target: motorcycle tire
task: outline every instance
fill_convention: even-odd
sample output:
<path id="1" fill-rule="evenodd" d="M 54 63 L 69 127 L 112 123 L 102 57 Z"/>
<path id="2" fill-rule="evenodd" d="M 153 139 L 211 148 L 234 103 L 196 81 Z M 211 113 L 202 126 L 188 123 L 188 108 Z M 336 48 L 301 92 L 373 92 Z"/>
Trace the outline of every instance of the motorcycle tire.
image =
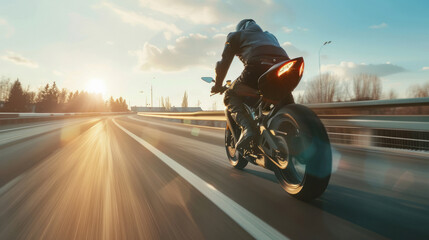
<path id="1" fill-rule="evenodd" d="M 228 126 L 225 130 L 225 143 L 226 153 L 230 163 L 233 167 L 240 170 L 246 167 L 248 163 L 248 162 L 240 153 L 236 153 L 235 144 L 232 134 Z"/>
<path id="2" fill-rule="evenodd" d="M 332 155 L 330 142 L 324 125 L 314 112 L 305 106 L 296 104 L 291 104 L 282 108 L 272 118 L 269 122 L 268 128 L 273 131 L 280 133 L 275 136 L 286 140 L 281 142 L 286 143 L 286 147 L 283 147 L 287 153 L 280 157 L 287 157 L 287 163 L 284 169 L 275 166 L 274 170 L 275 174 L 283 189 L 292 196 L 303 201 L 309 201 L 318 197 L 324 192 L 328 185 L 332 169 Z"/>

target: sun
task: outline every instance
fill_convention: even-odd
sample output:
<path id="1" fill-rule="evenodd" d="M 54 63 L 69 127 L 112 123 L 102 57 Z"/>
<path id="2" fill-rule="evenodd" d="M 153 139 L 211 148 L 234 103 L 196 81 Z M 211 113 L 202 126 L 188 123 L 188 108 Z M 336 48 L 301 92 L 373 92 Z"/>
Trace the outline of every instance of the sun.
<path id="1" fill-rule="evenodd" d="M 96 78 L 92 78 L 94 79 L 91 79 L 87 82 L 85 90 L 88 92 L 93 93 L 99 94 L 103 94 L 104 95 L 106 91 L 106 88 L 103 80 Z"/>

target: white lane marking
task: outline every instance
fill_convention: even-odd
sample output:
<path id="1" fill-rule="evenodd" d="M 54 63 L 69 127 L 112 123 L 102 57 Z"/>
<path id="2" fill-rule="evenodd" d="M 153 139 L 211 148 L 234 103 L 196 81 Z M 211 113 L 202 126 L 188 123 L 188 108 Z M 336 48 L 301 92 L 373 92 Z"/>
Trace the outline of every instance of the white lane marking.
<path id="1" fill-rule="evenodd" d="M 31 128 L 35 128 L 30 130 L 13 132 L 6 131 L 6 133 L 2 133 L 2 138 L 0 138 L 0 145 L 1 145 L 14 141 L 34 136 L 45 133 L 51 131 L 67 127 L 75 125 L 80 125 L 85 123 L 86 122 L 92 122 L 97 120 L 98 118 L 94 119 L 94 118 L 90 120 L 86 119 L 82 119 L 65 122 L 59 122 L 47 124 L 44 124 L 33 126 L 24 127 L 24 129 Z M 17 129 L 20 130 L 22 129 Z"/>
<path id="2" fill-rule="evenodd" d="M 20 181 L 18 180 L 21 180 L 24 174 L 22 174 L 18 176 L 13 179 L 1 187 L 0 188 L 0 196 L 2 195 L 10 189 L 18 182 Z"/>
<path id="3" fill-rule="evenodd" d="M 35 127 L 48 125 L 53 124 L 55 123 L 46 123 L 44 124 L 33 125 L 20 127 L 7 129 L 0 130 L 0 132 L 14 131 L 15 130 L 23 129 Z"/>
<path id="4" fill-rule="evenodd" d="M 141 138 L 126 129 L 120 125 L 112 118 L 113 123 L 119 128 L 151 152 L 194 187 L 230 217 L 246 231 L 252 236 L 257 239 L 289 239 L 275 229 L 253 214 L 225 195 L 196 175 L 163 153 Z"/>
<path id="5" fill-rule="evenodd" d="M 0 134 L 2 132 L 6 132 L 11 131 L 23 129 L 36 127 L 49 125 L 65 123 L 67 122 L 51 122 L 47 123 L 34 125 L 25 126 L 21 127 L 6 129 L 4 129 L 0 130 Z M 85 119 L 70 119 L 72 120 L 76 120 L 71 122 L 78 122 L 83 120 L 87 120 Z"/>

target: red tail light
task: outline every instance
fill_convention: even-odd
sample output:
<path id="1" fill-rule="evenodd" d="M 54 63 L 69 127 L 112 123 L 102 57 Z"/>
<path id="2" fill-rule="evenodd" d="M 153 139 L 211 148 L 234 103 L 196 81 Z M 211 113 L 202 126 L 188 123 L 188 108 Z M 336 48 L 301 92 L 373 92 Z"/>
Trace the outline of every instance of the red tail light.
<path id="1" fill-rule="evenodd" d="M 302 62 L 300 68 L 299 72 L 299 76 L 302 77 L 303 72 L 304 68 L 304 62 Z"/>
<path id="2" fill-rule="evenodd" d="M 285 63 L 278 71 L 277 74 L 278 78 L 279 77 L 288 71 L 296 62 L 297 61 L 292 61 L 290 62 Z"/>

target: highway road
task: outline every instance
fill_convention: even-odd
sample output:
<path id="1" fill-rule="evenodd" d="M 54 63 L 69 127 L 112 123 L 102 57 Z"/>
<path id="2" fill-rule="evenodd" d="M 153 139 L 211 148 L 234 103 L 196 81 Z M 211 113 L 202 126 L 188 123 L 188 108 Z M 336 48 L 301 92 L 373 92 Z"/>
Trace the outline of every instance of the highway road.
<path id="1" fill-rule="evenodd" d="M 284 192 L 271 172 L 260 167 L 248 165 L 244 171 L 233 169 L 226 159 L 222 129 L 184 125 L 134 115 L 124 116 L 77 119 L 4 126 L 0 127 L 0 239 L 253 239 L 422 239 L 429 239 L 429 160 L 425 159 L 334 147 L 333 175 L 326 191 L 320 198 L 308 203 L 296 200 Z"/>

